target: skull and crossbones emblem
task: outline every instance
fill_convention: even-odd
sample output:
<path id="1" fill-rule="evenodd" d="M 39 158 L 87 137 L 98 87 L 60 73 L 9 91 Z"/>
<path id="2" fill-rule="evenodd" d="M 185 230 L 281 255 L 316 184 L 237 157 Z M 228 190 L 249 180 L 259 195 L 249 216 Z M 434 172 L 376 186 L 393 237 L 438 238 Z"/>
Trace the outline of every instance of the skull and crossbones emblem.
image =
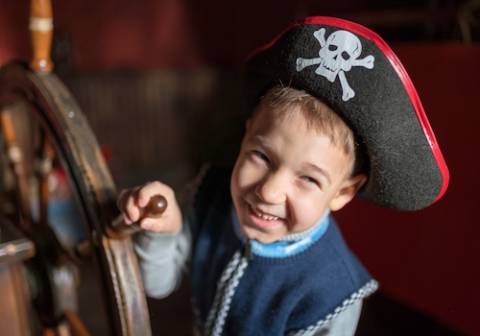
<path id="1" fill-rule="evenodd" d="M 325 28 L 321 28 L 312 35 L 319 41 L 320 45 L 319 57 L 311 59 L 301 58 L 297 58 L 296 63 L 296 69 L 299 73 L 306 67 L 319 64 L 315 73 L 326 78 L 328 80 L 333 83 L 336 79 L 338 74 L 343 92 L 342 97 L 343 101 L 347 101 L 355 96 L 355 92 L 350 86 L 347 80 L 345 73 L 349 71 L 355 66 L 362 66 L 371 70 L 374 66 L 374 56 L 370 55 L 362 59 L 358 59 L 362 51 L 362 44 L 358 37 L 350 32 L 343 30 L 339 30 L 331 33 L 325 41 Z"/>

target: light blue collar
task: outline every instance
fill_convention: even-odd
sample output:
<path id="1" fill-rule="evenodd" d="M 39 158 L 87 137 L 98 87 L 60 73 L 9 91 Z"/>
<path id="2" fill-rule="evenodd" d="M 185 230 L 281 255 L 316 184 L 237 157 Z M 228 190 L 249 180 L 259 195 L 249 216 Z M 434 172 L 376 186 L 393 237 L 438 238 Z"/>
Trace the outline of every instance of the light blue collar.
<path id="1" fill-rule="evenodd" d="M 321 238 L 328 228 L 330 220 L 329 211 L 327 210 L 317 224 L 309 230 L 305 231 L 305 234 L 299 233 L 294 235 L 300 237 L 297 239 L 283 239 L 272 243 L 264 244 L 254 240 L 245 243 L 250 243 L 252 253 L 263 257 L 280 258 L 291 256 L 299 253 L 305 250 Z M 236 234 L 242 241 L 246 241 L 246 236 L 241 232 L 239 222 L 234 207 L 232 207 L 232 220 Z"/>

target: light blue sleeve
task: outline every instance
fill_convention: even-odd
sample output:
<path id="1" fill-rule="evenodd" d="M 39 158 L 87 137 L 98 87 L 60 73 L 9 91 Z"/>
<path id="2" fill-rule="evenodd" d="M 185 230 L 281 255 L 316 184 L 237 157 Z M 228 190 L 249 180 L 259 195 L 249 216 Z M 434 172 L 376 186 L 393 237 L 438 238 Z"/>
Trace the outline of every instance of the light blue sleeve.
<path id="1" fill-rule="evenodd" d="M 157 298 L 163 298 L 169 295 L 180 285 L 181 279 L 191 252 L 192 238 L 192 229 L 191 225 L 195 222 L 193 212 L 193 201 L 201 183 L 210 166 L 208 163 L 202 166 L 196 177 L 192 182 L 188 184 L 184 192 L 186 196 L 186 205 L 182 210 L 184 221 L 181 232 L 175 234 L 169 233 L 159 233 L 146 231 L 142 231 L 136 234 L 133 238 L 134 248 L 137 256 L 145 290 L 147 296 Z"/>
<path id="2" fill-rule="evenodd" d="M 144 231 L 138 233 L 133 237 L 134 247 L 137 256 L 145 290 L 147 296 L 157 298 L 163 298 L 169 295 L 180 285 L 182 274 L 185 270 L 188 257 L 190 252 L 191 238 L 189 227 L 187 223 L 183 223 L 182 230 L 178 233 L 174 234 L 168 233 L 160 233 Z"/>
<path id="3" fill-rule="evenodd" d="M 361 312 L 362 306 L 362 300 L 359 300 L 350 306 L 337 316 L 333 319 L 326 325 L 316 330 L 311 334 L 306 333 L 301 335 L 322 336 L 354 336 L 358 323 Z"/>

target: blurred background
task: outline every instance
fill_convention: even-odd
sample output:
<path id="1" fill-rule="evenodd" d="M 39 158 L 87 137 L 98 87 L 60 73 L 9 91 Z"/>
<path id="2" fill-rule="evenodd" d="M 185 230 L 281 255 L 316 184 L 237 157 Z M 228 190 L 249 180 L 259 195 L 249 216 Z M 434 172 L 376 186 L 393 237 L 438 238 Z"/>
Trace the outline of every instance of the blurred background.
<path id="1" fill-rule="evenodd" d="M 367 304 L 358 334 L 367 335 L 421 335 L 480 334 L 480 325 L 477 319 L 480 296 L 480 256 L 478 208 L 480 181 L 478 96 L 480 92 L 480 0 L 426 0 L 407 1 L 351 0 L 324 1 L 314 0 L 256 1 L 140 0 L 54 1 L 53 5 L 55 31 L 53 54 L 56 71 L 77 98 L 100 143 L 118 188 L 128 187 L 154 179 L 162 179 L 181 190 L 204 161 L 230 162 L 235 155 L 243 125 L 239 91 L 239 70 L 242 62 L 252 49 L 268 42 L 292 21 L 309 15 L 329 15 L 353 20 L 379 33 L 399 56 L 415 84 L 450 169 L 451 183 L 445 197 L 432 207 L 416 213 L 401 213 L 376 207 L 359 199 L 339 214 L 338 218 L 348 243 L 380 283 L 382 289 Z M 0 65 L 15 59 L 29 59 L 28 1 L 0 0 Z M 179 292 L 164 301 L 149 300 L 154 333 L 190 334 L 189 288 L 187 280 Z"/>

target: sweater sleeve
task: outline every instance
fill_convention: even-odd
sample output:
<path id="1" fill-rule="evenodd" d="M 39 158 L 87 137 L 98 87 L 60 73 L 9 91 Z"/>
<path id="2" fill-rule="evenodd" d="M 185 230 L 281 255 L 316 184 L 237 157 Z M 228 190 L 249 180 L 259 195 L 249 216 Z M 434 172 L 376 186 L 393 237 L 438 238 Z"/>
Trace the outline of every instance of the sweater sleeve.
<path id="1" fill-rule="evenodd" d="M 315 336 L 354 336 L 358 323 L 361 311 L 362 305 L 362 301 L 360 300 L 350 306 L 338 315 L 327 324 L 316 330 L 310 335 Z M 308 336 L 308 333 L 304 334 Z"/>
<path id="2" fill-rule="evenodd" d="M 179 285 L 188 260 L 191 252 L 192 240 L 192 236 L 195 231 L 196 223 L 195 200 L 200 188 L 209 169 L 210 165 L 205 163 L 196 177 L 187 187 L 185 191 L 186 205 L 182 211 L 184 219 L 182 230 L 178 233 L 161 233 L 142 231 L 136 234 L 133 238 L 134 248 L 139 261 L 139 265 L 146 294 L 150 297 L 158 298 L 162 298 L 166 297 L 174 291 Z"/>
<path id="3" fill-rule="evenodd" d="M 177 234 L 151 232 L 145 231 L 137 233 L 133 238 L 134 242 L 134 248 L 137 255 L 144 286 L 147 296 L 157 298 L 164 298 L 173 292 L 180 284 L 183 271 L 190 252 L 191 238 L 189 226 L 187 223 L 183 223 L 182 230 Z"/>

